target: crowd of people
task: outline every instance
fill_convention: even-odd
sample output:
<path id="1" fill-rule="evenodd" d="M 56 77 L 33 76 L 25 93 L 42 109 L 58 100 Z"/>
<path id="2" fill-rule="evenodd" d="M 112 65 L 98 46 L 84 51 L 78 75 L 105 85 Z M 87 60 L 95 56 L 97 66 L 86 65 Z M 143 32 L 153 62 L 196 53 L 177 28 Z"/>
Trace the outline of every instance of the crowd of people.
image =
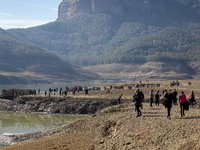
<path id="1" fill-rule="evenodd" d="M 182 119 L 185 115 L 185 111 L 183 110 L 188 110 L 190 105 L 198 104 L 197 103 L 195 99 L 195 95 L 193 91 L 191 93 L 188 99 L 188 101 L 186 97 L 183 90 L 177 99 L 177 96 L 178 94 L 175 88 L 173 92 L 171 91 L 173 90 L 163 90 L 161 95 L 159 90 L 154 93 L 154 90 L 152 89 L 149 94 L 150 103 L 150 107 L 153 107 L 153 102 L 155 102 L 155 107 L 159 107 L 161 101 L 162 103 L 167 110 L 167 118 L 170 119 L 171 119 L 171 109 L 173 105 L 177 106 L 179 102 L 180 108 L 180 112 Z M 143 108 L 144 96 L 143 92 L 139 89 L 137 90 L 136 90 L 133 96 L 133 101 L 135 104 L 135 112 L 137 112 L 137 116 L 135 117 L 139 117 L 142 116 L 142 112 L 141 112 L 140 108 L 142 109 Z M 118 104 L 122 103 L 121 102 L 120 100 L 122 96 L 122 93 L 118 99 Z"/>

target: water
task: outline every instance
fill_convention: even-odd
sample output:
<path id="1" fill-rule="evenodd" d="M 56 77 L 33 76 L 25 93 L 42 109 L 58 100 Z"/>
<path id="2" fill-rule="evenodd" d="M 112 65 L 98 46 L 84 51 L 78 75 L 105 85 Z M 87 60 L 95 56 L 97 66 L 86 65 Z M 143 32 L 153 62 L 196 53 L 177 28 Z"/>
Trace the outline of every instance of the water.
<path id="1" fill-rule="evenodd" d="M 40 92 L 48 91 L 50 87 L 51 88 L 53 89 L 57 88 L 60 89 L 60 87 L 64 90 L 65 90 L 67 85 L 69 88 L 75 86 L 81 86 L 94 87 L 99 85 L 99 83 L 58 83 L 56 84 L 25 84 L 9 85 L 0 85 L 0 94 L 2 94 L 2 90 L 4 89 L 8 90 L 9 89 L 35 89 L 37 91 L 39 89 L 42 91 Z"/>
<path id="2" fill-rule="evenodd" d="M 20 134 L 33 133 L 41 131 L 49 130 L 58 128 L 65 124 L 68 124 L 80 119 L 81 119 L 87 116 L 73 116 L 59 115 L 54 115 L 34 114 L 30 114 L 12 113 L 0 113 L 0 135 L 16 135 Z"/>

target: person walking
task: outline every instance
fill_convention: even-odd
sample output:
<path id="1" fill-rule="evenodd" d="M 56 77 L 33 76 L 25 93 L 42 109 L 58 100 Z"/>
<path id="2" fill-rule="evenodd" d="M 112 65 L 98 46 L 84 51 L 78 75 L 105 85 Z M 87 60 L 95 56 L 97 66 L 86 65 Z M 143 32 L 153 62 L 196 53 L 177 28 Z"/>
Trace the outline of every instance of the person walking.
<path id="1" fill-rule="evenodd" d="M 137 111 L 137 115 L 136 118 L 142 116 L 140 108 L 141 106 L 141 93 L 139 92 L 139 88 L 136 93 L 135 93 L 133 97 L 135 101 L 135 106 Z"/>
<path id="2" fill-rule="evenodd" d="M 136 95 L 139 90 L 139 89 L 135 91 L 133 97 L 133 102 L 135 102 L 135 114 L 137 112 L 136 103 L 135 95 Z"/>
<path id="3" fill-rule="evenodd" d="M 180 102 L 181 117 L 185 116 L 184 111 L 184 104 L 187 99 L 186 98 L 186 94 L 185 96 L 183 91 L 182 91 L 180 96 L 179 97 L 178 101 Z"/>
<path id="4" fill-rule="evenodd" d="M 173 104 L 176 105 L 177 103 L 177 94 L 178 94 L 176 90 L 177 89 L 174 89 L 173 96 Z"/>
<path id="5" fill-rule="evenodd" d="M 197 103 L 195 99 L 195 96 L 194 91 L 192 91 L 189 97 L 190 98 L 190 102 L 193 107 L 194 103 L 194 101 L 196 105 Z"/>
<path id="6" fill-rule="evenodd" d="M 159 90 L 158 90 L 155 95 L 155 105 L 159 107 L 159 103 L 161 94 L 159 92 Z"/>
<path id="7" fill-rule="evenodd" d="M 149 94 L 150 100 L 150 107 L 154 107 L 152 105 L 154 96 L 153 92 L 153 88 Z"/>
<path id="8" fill-rule="evenodd" d="M 121 94 L 118 99 L 118 104 L 122 103 L 121 102 L 121 100 L 122 94 Z"/>
<path id="9" fill-rule="evenodd" d="M 173 98 L 173 94 L 172 94 L 170 89 L 168 94 L 168 92 L 165 93 L 164 98 L 164 104 L 166 109 L 167 107 L 167 114 L 168 112 L 167 118 L 171 119 L 170 113 L 171 111 Z"/>

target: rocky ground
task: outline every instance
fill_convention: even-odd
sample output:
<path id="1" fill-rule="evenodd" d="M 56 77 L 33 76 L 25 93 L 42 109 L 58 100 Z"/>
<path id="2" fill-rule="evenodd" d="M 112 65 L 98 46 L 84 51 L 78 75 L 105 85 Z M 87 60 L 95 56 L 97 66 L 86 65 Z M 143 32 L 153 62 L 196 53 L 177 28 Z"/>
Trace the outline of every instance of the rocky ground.
<path id="1" fill-rule="evenodd" d="M 1 100 L 0 107 L 0 111 L 3 112 L 10 112 L 31 113 L 35 113 L 56 114 L 93 114 L 97 111 L 104 108 L 115 105 L 117 104 L 117 100 L 111 100 L 93 99 L 87 98 L 89 99 L 80 98 L 80 99 L 65 97 L 42 97 L 38 96 L 40 97 L 20 97 L 18 101 L 5 100 Z"/>

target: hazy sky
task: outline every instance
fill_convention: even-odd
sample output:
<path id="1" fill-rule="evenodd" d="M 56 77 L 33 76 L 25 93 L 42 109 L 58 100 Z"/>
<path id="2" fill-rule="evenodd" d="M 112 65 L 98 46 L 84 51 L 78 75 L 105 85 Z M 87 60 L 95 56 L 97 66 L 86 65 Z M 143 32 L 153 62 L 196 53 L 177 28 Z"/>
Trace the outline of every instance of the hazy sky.
<path id="1" fill-rule="evenodd" d="M 58 15 L 58 7 L 62 0 L 0 0 L 0 28 L 6 29 L 13 28 L 25 28 L 44 24 L 50 22 L 54 21 L 57 19 Z"/>

